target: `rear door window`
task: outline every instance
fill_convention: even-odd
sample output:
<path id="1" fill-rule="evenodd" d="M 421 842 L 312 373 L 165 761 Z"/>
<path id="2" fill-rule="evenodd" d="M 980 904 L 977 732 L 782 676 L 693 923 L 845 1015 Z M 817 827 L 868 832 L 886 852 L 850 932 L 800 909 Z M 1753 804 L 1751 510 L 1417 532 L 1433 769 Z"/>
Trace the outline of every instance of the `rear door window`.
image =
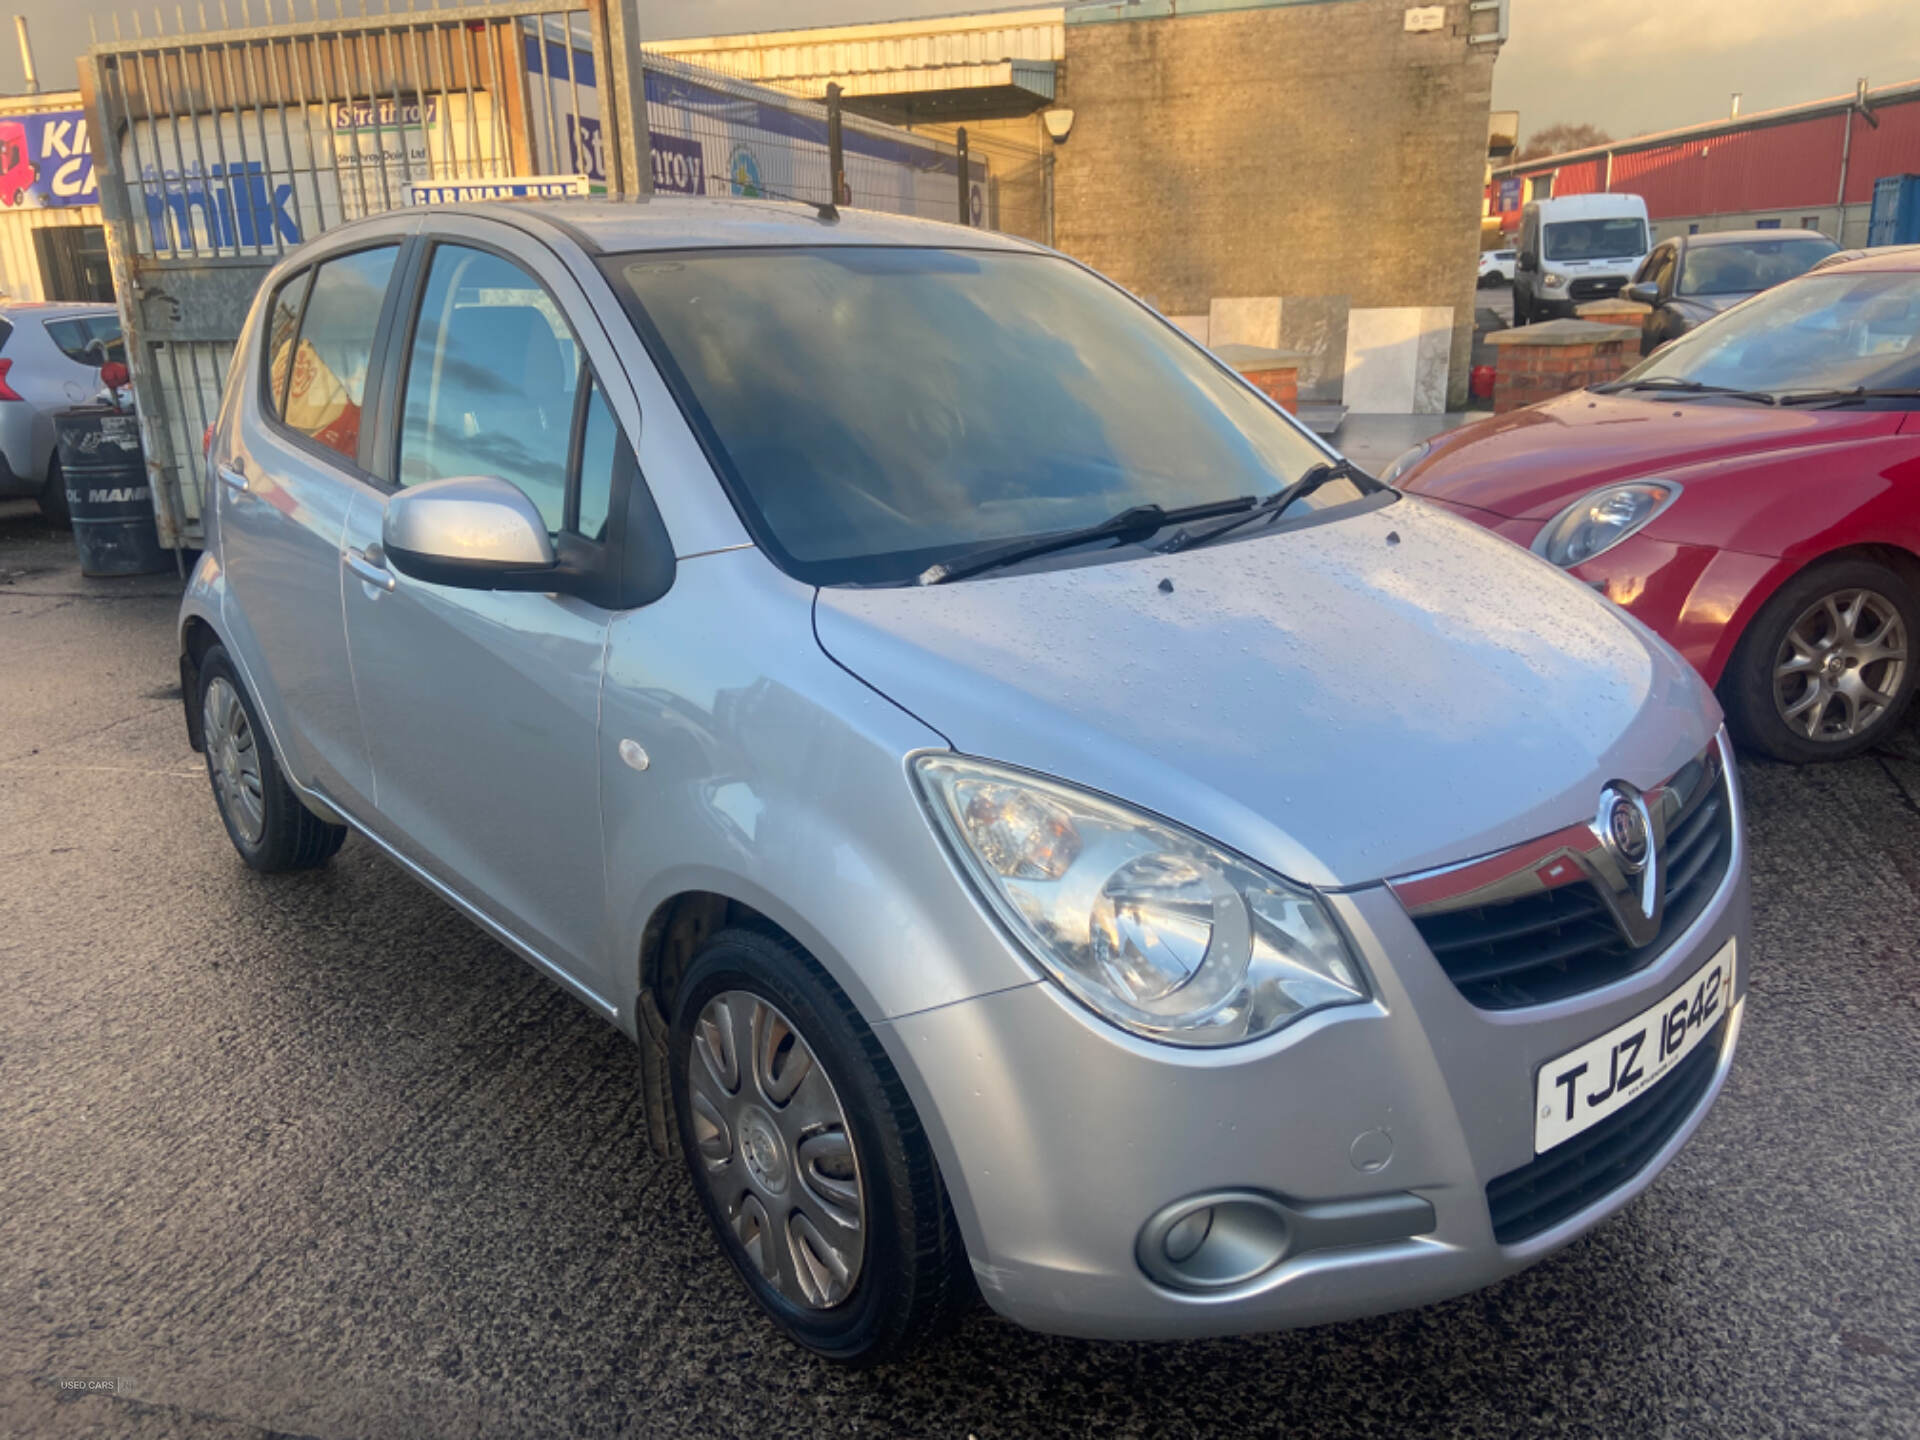
<path id="1" fill-rule="evenodd" d="M 280 418 L 285 425 L 351 460 L 357 457 L 367 376 L 378 322 L 399 248 L 390 245 L 332 258 L 316 267 L 298 324 L 297 336 L 286 364 Z M 277 296 L 270 327 L 280 319 L 281 298 Z M 270 364 L 270 377 L 282 367 Z"/>

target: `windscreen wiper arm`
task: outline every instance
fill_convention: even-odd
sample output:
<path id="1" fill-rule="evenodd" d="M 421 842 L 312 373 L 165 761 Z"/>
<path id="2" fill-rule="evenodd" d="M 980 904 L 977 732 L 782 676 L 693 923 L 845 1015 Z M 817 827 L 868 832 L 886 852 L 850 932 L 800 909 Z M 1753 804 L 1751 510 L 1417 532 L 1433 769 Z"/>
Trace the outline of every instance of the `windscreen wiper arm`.
<path id="1" fill-rule="evenodd" d="M 1390 487 L 1343 458 L 1336 461 L 1315 463 L 1285 487 L 1253 503 L 1246 511 L 1212 527 L 1196 532 L 1182 529 L 1160 548 L 1163 553 L 1170 553 L 1221 537 L 1232 531 L 1262 519 L 1271 523 L 1295 503 L 1335 479 L 1347 478 L 1366 488 L 1377 490 Z"/>
<path id="2" fill-rule="evenodd" d="M 1776 397 L 1769 392 L 1714 385 L 1698 381 L 1666 377 L 1652 377 L 1644 380 L 1628 382 L 1610 382 L 1588 387 L 1598 393 L 1613 393 L 1642 390 L 1691 394 L 1719 395 L 1751 400 L 1770 405 L 1776 404 Z"/>
<path id="3" fill-rule="evenodd" d="M 1853 387 L 1790 393 L 1779 396 L 1778 404 L 1787 405 L 1806 405 L 1822 403 L 1838 403 L 1884 398 L 1920 398 L 1920 388 L 1911 387 L 1875 388 Z"/>
<path id="4" fill-rule="evenodd" d="M 1144 539 L 1172 521 L 1214 515 L 1254 505 L 1254 498 L 1245 496 L 1168 510 L 1157 504 L 1144 504 L 1128 508 L 1102 522 L 1082 528 L 1019 541 L 927 567 L 915 580 L 920 586 L 944 583 L 1104 539 L 1126 542 Z"/>

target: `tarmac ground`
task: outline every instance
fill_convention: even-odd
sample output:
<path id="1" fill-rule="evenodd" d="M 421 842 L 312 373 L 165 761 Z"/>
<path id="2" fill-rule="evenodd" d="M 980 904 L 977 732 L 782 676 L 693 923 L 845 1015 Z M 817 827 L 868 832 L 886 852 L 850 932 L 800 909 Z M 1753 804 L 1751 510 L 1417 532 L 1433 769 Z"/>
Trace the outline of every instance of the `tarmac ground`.
<path id="1" fill-rule="evenodd" d="M 648 1148 L 630 1044 L 356 839 L 323 871 L 269 879 L 233 855 L 182 727 L 173 635 L 177 579 L 83 580 L 69 538 L 11 504 L 0 515 L 0 1436 L 74 1437 L 859 1436 L 1823 1436 L 1920 1436 L 1920 734 L 1911 723 L 1864 759 L 1810 770 L 1743 762 L 1757 910 L 1743 1046 L 1724 1095 L 1689 1148 L 1627 1212 L 1522 1275 L 1446 1305 L 1316 1330 L 1180 1345 L 1092 1344 L 1025 1333 L 981 1311 L 940 1349 L 893 1368 L 844 1373 L 785 1346 L 759 1318 L 706 1230 L 685 1177 Z"/>

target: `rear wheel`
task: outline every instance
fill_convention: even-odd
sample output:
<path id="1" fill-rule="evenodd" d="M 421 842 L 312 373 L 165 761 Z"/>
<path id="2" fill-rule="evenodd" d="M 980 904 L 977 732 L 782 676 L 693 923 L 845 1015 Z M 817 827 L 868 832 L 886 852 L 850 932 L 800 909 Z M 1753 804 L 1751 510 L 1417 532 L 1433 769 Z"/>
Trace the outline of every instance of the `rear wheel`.
<path id="1" fill-rule="evenodd" d="M 59 461 L 57 455 L 50 460 L 47 477 L 37 497 L 37 504 L 43 516 L 54 525 L 65 528 L 71 525 L 69 504 Z"/>
<path id="2" fill-rule="evenodd" d="M 1751 747 L 1792 764 L 1841 759 L 1861 752 L 1891 732 L 1911 702 L 1917 674 L 1909 648 L 1920 629 L 1920 604 L 1907 580 L 1891 568 L 1871 560 L 1844 560 L 1813 568 L 1789 582 L 1764 605 L 1741 641 L 1722 685 L 1723 699 L 1738 736 Z"/>
<path id="3" fill-rule="evenodd" d="M 251 699 L 223 647 L 215 645 L 202 657 L 199 668 L 202 734 L 207 768 L 219 812 L 235 849 L 251 868 L 267 873 L 317 867 L 333 857 L 346 838 L 347 828 L 321 820 L 303 805 L 284 778 Z"/>
<path id="4" fill-rule="evenodd" d="M 869 1027 L 828 976 L 792 941 L 736 928 L 718 933 L 691 965 L 674 1003 L 670 1072 L 681 1145 L 688 1169 L 721 1245 L 760 1306 L 791 1339 L 828 1358 L 854 1365 L 893 1359 L 945 1328 L 971 1291 L 965 1253 L 937 1165 L 902 1084 Z"/>

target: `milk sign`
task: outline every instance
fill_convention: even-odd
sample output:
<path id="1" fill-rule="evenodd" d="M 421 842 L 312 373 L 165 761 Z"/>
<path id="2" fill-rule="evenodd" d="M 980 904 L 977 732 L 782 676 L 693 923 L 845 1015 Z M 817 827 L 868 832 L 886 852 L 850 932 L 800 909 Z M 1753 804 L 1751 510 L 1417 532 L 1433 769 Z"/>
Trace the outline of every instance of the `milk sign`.
<path id="1" fill-rule="evenodd" d="M 0 209 L 59 208 L 98 204 L 99 197 L 88 140 L 86 116 L 80 109 L 0 115 Z"/>

